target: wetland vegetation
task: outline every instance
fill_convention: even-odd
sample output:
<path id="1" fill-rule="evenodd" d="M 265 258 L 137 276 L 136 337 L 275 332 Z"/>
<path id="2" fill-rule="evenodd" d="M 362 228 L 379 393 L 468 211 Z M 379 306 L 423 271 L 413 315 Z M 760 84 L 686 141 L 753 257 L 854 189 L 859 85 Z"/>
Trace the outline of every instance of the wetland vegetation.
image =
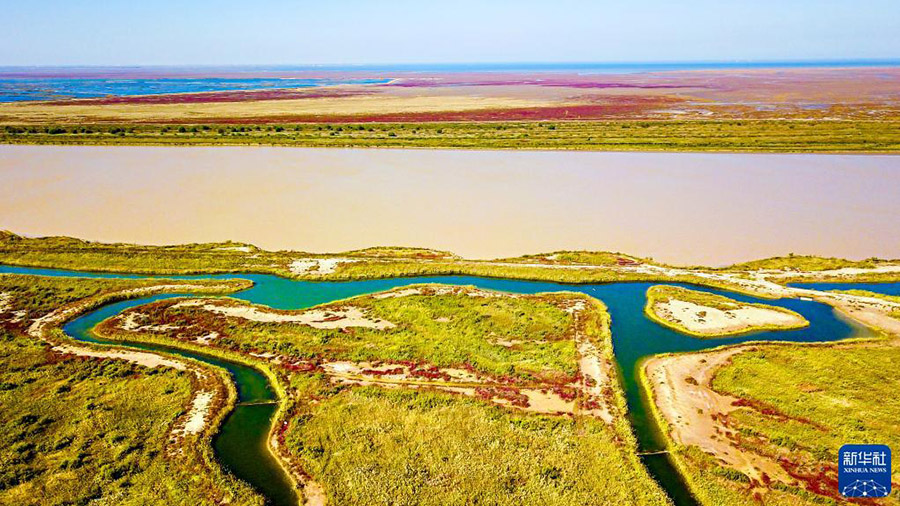
<path id="1" fill-rule="evenodd" d="M 740 407 L 726 415 L 725 423 L 733 432 L 728 436 L 734 444 L 780 461 L 794 482 L 794 486 L 778 483 L 771 486 L 765 501 L 799 505 L 843 501 L 837 492 L 837 450 L 845 443 L 900 445 L 896 422 L 900 414 L 896 403 L 886 402 L 900 386 L 894 366 L 900 358 L 900 347 L 882 343 L 863 345 L 798 346 L 773 346 L 736 355 L 729 364 L 719 370 L 712 381 L 712 388 L 738 398 Z M 684 467 L 698 488 L 698 494 L 709 504 L 745 504 L 748 485 L 745 478 L 725 472 L 708 456 L 696 451 L 687 451 L 684 455 Z M 880 504 L 900 504 L 900 496 L 896 491 Z M 895 461 L 891 470 L 895 477 L 900 467 Z"/>
<path id="2" fill-rule="evenodd" d="M 613 356 L 610 316 L 601 302 L 576 294 L 503 295 L 479 288 L 373 281 L 369 291 L 394 289 L 360 296 L 312 307 L 310 303 L 281 301 L 274 292 L 254 301 L 279 301 L 281 307 L 300 307 L 304 310 L 275 309 L 236 298 L 168 298 L 128 310 L 98 326 L 98 336 L 164 344 L 225 357 L 261 367 L 283 398 L 274 435 L 279 455 L 310 496 L 310 482 L 330 501 L 376 502 L 383 497 L 428 497 L 435 505 L 456 494 L 503 494 L 522 503 L 568 503 L 594 496 L 617 502 L 653 503 L 667 500 L 637 458 L 638 445 L 627 416 L 641 416 L 639 404 L 627 404 Z M 768 502 L 828 499 L 811 485 L 756 482 L 692 446 L 678 447 L 673 460 L 703 504 L 740 503 L 757 492 Z M 560 252 L 498 261 L 495 267 L 579 273 L 588 261 L 610 270 L 644 268 L 646 260 L 613 253 Z M 750 400 L 756 394 L 726 390 L 721 391 L 747 400 L 724 418 L 746 437 L 771 429 L 784 412 L 773 399 Z M 405 248 L 381 248 L 345 253 L 349 267 L 364 263 L 465 264 L 448 253 Z M 648 286 L 607 292 L 596 285 L 578 289 L 615 303 L 626 334 L 635 335 Z M 135 246 L 111 245 L 98 257 L 82 256 L 92 248 L 72 240 L 54 239 L 47 250 L 73 261 L 127 258 Z M 212 258 L 261 254 L 248 245 L 222 244 L 159 248 L 165 254 Z M 100 301 L 118 283 L 147 287 L 162 281 L 151 279 L 99 279 L 99 288 L 70 291 L 64 304 L 87 298 Z M 674 334 L 646 328 L 653 347 L 701 349 L 706 345 L 686 345 Z M 60 278 L 34 277 L 21 301 L 46 299 L 42 285 Z M 620 337 L 617 351 L 629 365 L 647 350 Z M 479 286 L 529 292 L 527 282 L 475 279 Z M 596 347 L 597 374 L 586 376 L 584 342 Z M 497 461 L 497 452 L 512 455 L 498 474 L 477 472 Z M 210 482 L 225 491 L 233 479 L 212 472 Z M 805 460 L 796 467 L 800 482 L 814 464 Z M 706 292 L 698 300 L 707 306 L 722 303 Z M 297 259 L 293 254 L 280 252 L 287 269 Z M 270 276 L 248 276 L 262 283 L 275 283 Z M 537 283 L 544 290 L 562 290 L 563 286 Z M 863 361 L 853 367 L 881 367 L 876 363 Z M 627 389 L 633 381 L 626 370 L 623 383 Z M 329 293 L 343 284 L 322 284 Z M 662 265 L 653 276 L 670 275 Z M 73 286 L 90 286 L 83 280 L 71 280 Z M 203 285 L 202 277 L 182 282 Z M 624 310 L 625 296 L 635 313 Z M 2 275 L 4 279 L 27 278 L 19 275 Z M 610 479 L 628 475 L 629 482 Z"/>
<path id="3" fill-rule="evenodd" d="M 149 501 L 170 504 L 195 504 L 227 498 L 245 504 L 260 504 L 262 500 L 245 485 L 220 470 L 208 447 L 209 436 L 202 434 L 173 439 L 171 433 L 176 421 L 188 411 L 197 381 L 193 372 L 166 367 L 151 367 L 112 358 L 79 356 L 52 349 L 26 332 L 30 323 L 66 305 L 85 300 L 108 300 L 108 294 L 158 285 L 157 281 L 137 280 L 54 278 L 0 274 L 0 399 L 0 503 L 46 505 L 88 504 L 98 500 L 113 500 L 119 504 L 145 504 Z"/>
<path id="4" fill-rule="evenodd" d="M 447 252 L 421 248 L 380 247 L 333 254 L 315 254 L 293 251 L 268 251 L 249 244 L 230 242 L 159 246 L 96 242 L 66 237 L 30 238 L 0 230 L 0 263 L 28 267 L 41 267 L 101 272 L 149 274 L 182 274 L 251 272 L 305 279 L 336 281 L 422 276 L 463 275 L 569 283 L 600 283 L 630 281 L 659 281 L 692 283 L 763 295 L 750 289 L 742 280 L 758 269 L 780 269 L 778 283 L 827 280 L 891 282 L 900 279 L 900 269 L 895 261 L 876 259 L 857 261 L 818 257 L 794 256 L 773 258 L 716 269 L 705 267 L 680 268 L 622 253 L 582 251 L 565 251 L 488 261 L 464 259 Z M 851 275 L 832 273 L 838 266 L 864 269 Z M 878 272 L 876 268 L 887 266 L 898 270 Z M 322 270 L 322 262 L 333 264 L 330 269 Z M 298 270 L 296 262 L 310 265 Z M 816 267 L 806 272 L 808 264 Z"/>
<path id="5" fill-rule="evenodd" d="M 315 478 L 324 484 L 331 504 L 377 505 L 386 503 L 435 505 L 469 503 L 507 505 L 626 504 L 663 505 L 669 502 L 641 466 L 632 446 L 630 433 L 619 434 L 602 421 L 588 417 L 554 417 L 517 412 L 446 393 L 359 387 L 316 393 L 316 403 L 310 405 L 293 422 L 285 437 L 288 447 Z"/>
<path id="6" fill-rule="evenodd" d="M 277 311 L 231 299 L 197 303 L 175 299 L 169 299 L 138 308 L 105 322 L 97 330 L 102 337 L 127 340 L 152 339 L 168 342 L 186 341 L 243 353 L 280 355 L 287 360 L 416 363 L 434 367 L 464 367 L 475 372 L 496 376 L 507 375 L 523 379 L 565 382 L 576 375 L 573 314 L 560 307 L 571 298 L 563 294 L 513 297 L 492 297 L 472 288 L 452 289 L 438 285 L 413 286 L 391 292 L 357 297 L 303 311 Z"/>
<path id="7" fill-rule="evenodd" d="M 900 152 L 900 123 L 892 121 L 839 120 L 835 121 L 793 120 L 660 120 L 484 122 L 390 123 L 353 123 L 352 118 L 348 123 L 216 124 L 152 124 L 142 123 L 54 124 L 50 125 L 10 124 L 0 127 L 0 143 L 11 144 L 130 145 L 186 146 L 251 145 L 321 147 L 344 147 L 490 149 L 557 149 L 623 151 L 711 151 L 758 152 Z"/>

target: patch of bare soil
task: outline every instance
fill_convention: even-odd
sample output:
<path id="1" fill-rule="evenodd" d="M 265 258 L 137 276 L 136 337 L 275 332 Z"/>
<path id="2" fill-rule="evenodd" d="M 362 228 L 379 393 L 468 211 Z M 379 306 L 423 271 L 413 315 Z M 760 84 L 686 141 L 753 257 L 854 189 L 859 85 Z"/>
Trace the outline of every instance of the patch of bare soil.
<path id="1" fill-rule="evenodd" d="M 726 465 L 744 473 L 759 482 L 774 479 L 790 484 L 793 480 L 777 461 L 739 447 L 729 438 L 735 434 L 723 421 L 728 414 L 741 406 L 738 398 L 721 394 L 711 388 L 710 383 L 716 371 L 729 362 L 734 355 L 752 349 L 752 346 L 738 346 L 709 352 L 672 355 L 651 358 L 643 366 L 658 410 L 668 425 L 671 437 L 676 443 L 687 446 L 694 445 Z"/>

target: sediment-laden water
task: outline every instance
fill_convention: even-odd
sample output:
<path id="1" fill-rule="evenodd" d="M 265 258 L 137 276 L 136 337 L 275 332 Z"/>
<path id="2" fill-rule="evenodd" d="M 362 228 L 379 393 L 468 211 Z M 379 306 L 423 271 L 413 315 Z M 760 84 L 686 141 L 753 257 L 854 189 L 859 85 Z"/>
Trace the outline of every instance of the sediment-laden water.
<path id="1" fill-rule="evenodd" d="M 712 266 L 785 254 L 816 254 L 846 258 L 895 257 L 900 248 L 896 216 L 900 216 L 900 156 L 679 153 L 645 153 L 275 148 L 263 147 L 5 146 L 0 147 L 0 230 L 37 235 L 68 235 L 95 241 L 170 244 L 234 240 L 273 250 L 336 252 L 378 245 L 399 244 L 448 250 L 468 258 L 495 258 L 562 250 L 605 250 L 652 257 L 665 263 Z"/>

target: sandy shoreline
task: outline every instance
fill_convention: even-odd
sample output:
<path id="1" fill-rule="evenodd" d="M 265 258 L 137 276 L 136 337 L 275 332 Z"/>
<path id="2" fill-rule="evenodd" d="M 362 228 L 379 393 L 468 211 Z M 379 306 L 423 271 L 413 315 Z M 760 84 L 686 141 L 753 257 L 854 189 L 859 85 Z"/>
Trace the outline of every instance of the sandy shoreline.
<path id="1" fill-rule="evenodd" d="M 732 443 L 730 438 L 736 435 L 735 430 L 723 422 L 725 416 L 739 407 L 738 398 L 715 391 L 710 384 L 718 370 L 730 363 L 733 357 L 744 352 L 787 345 L 783 343 L 749 343 L 735 346 L 728 346 L 700 352 L 654 356 L 647 359 L 641 365 L 643 387 L 647 390 L 653 404 L 652 409 L 668 440 L 678 445 L 695 446 L 727 466 L 742 472 L 757 483 L 765 483 L 770 479 L 792 485 L 796 482 L 778 461 Z M 890 317 L 889 313 L 900 308 L 900 304 L 873 297 L 788 288 L 786 295 L 795 297 L 806 296 L 830 305 L 853 321 L 862 324 L 886 337 L 896 346 L 900 337 L 900 320 Z M 840 343 L 830 343 L 823 346 L 840 346 Z M 809 342 L 808 346 L 822 345 Z"/>
<path id="2" fill-rule="evenodd" d="M 723 463 L 759 481 L 764 473 L 770 478 L 790 483 L 792 479 L 776 461 L 739 448 L 730 443 L 727 436 L 733 431 L 719 421 L 720 417 L 738 409 L 734 404 L 738 398 L 720 394 L 711 388 L 710 383 L 717 370 L 729 362 L 734 355 L 756 348 L 753 346 L 738 346 L 700 353 L 691 353 L 652 357 L 642 365 L 647 384 L 651 389 L 656 408 L 664 419 L 670 431 L 668 436 L 677 443 L 686 446 L 695 445 L 705 452 L 713 455 Z"/>

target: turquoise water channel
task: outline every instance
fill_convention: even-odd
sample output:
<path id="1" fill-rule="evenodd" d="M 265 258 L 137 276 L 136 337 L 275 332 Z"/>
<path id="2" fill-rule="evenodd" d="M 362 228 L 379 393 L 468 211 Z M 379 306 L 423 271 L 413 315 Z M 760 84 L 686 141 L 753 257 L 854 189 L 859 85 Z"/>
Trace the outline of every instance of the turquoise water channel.
<path id="1" fill-rule="evenodd" d="M 311 282 L 258 274 L 223 274 L 219 275 L 155 276 L 170 279 L 247 279 L 254 282 L 254 286 L 230 297 L 285 310 L 299 309 L 350 297 L 417 283 L 437 283 L 475 286 L 485 289 L 526 294 L 563 291 L 580 292 L 601 300 L 608 306 L 612 319 L 613 345 L 633 427 L 642 453 L 654 452 L 665 449 L 665 440 L 649 414 L 648 405 L 639 384 L 637 372 L 643 359 L 653 354 L 692 351 L 751 341 L 823 342 L 848 338 L 866 330 L 839 317 L 830 306 L 816 302 L 796 299 L 766 300 L 707 287 L 688 286 L 693 289 L 723 295 L 745 302 L 760 302 L 790 309 L 803 315 L 811 323 L 808 328 L 786 331 L 761 332 L 720 339 L 696 339 L 667 329 L 646 318 L 643 312 L 648 288 L 658 283 L 567 284 L 460 276 L 433 276 L 345 282 Z M 123 343 L 141 349 L 163 351 L 189 357 L 227 369 L 235 380 L 239 394 L 238 405 L 225 421 L 214 441 L 215 454 L 229 470 L 252 485 L 277 506 L 297 503 L 297 497 L 289 481 L 268 450 L 266 440 L 276 407 L 276 396 L 266 377 L 252 367 L 190 351 L 149 344 Z M 74 339 L 101 343 L 90 331 L 97 323 L 126 309 L 176 295 L 161 295 L 110 304 L 70 321 L 63 330 Z M 641 457 L 648 469 L 677 505 L 692 505 L 696 503 L 666 453 Z M 145 278 L 154 276 L 81 272 L 60 270 L 0 266 L 0 273 L 109 278 Z M 887 293 L 900 290 L 900 283 L 852 286 Z"/>

